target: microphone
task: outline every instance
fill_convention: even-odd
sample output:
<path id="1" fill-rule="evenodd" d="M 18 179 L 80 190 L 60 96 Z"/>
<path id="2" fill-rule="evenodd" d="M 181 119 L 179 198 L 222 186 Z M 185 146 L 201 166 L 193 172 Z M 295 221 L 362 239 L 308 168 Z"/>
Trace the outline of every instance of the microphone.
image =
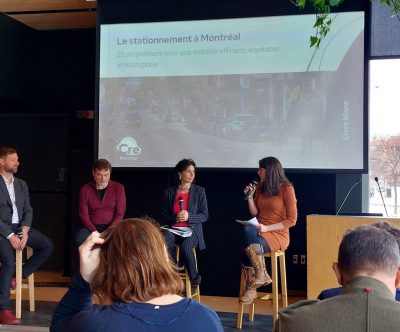
<path id="1" fill-rule="evenodd" d="M 379 191 L 384 207 L 386 215 L 387 218 L 388 216 L 388 215 L 384 199 L 382 193 L 378 179 L 378 177 L 375 177 L 374 179 L 376 182 L 378 186 Z"/>
<path id="2" fill-rule="evenodd" d="M 357 181 L 356 181 L 350 189 L 342 202 L 336 214 L 337 215 L 338 215 L 347 199 L 354 188 L 355 187 L 359 184 L 361 183 L 361 179 Z"/>
<path id="3" fill-rule="evenodd" d="M 182 211 L 183 209 L 183 198 L 181 195 L 179 198 L 178 196 L 178 201 L 180 210 Z"/>
<path id="4" fill-rule="evenodd" d="M 247 200 L 248 200 L 248 199 L 250 195 L 251 190 L 246 191 L 245 189 L 244 191 L 244 195 L 245 195 L 244 199 Z M 251 186 L 256 186 L 258 183 L 258 181 L 254 180 L 248 185 Z"/>

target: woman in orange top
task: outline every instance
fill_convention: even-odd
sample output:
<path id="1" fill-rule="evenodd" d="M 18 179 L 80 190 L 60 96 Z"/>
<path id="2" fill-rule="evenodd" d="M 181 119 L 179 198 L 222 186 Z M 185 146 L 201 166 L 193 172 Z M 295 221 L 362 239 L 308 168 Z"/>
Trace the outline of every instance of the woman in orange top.
<path id="1" fill-rule="evenodd" d="M 257 217 L 259 224 L 255 226 L 248 225 L 244 226 L 244 232 L 243 245 L 246 255 L 244 255 L 242 262 L 246 277 L 246 288 L 244 293 L 240 298 L 240 302 L 246 304 L 252 303 L 257 296 L 256 289 L 263 285 L 268 284 L 272 281 L 265 268 L 265 264 L 263 253 L 280 249 L 285 250 L 289 244 L 289 228 L 295 225 L 297 220 L 297 202 L 293 186 L 286 177 L 281 164 L 277 158 L 273 157 L 267 157 L 260 160 L 258 174 L 261 181 L 256 185 L 250 185 L 245 188 L 250 213 L 253 217 Z"/>

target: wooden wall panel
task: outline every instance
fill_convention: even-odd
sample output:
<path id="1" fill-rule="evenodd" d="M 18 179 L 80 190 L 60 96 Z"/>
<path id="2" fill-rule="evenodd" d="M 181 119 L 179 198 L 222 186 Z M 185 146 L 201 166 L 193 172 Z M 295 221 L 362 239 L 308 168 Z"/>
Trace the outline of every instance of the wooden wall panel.
<path id="1" fill-rule="evenodd" d="M 59 0 L 55 1 L 47 0 L 0 0 L 0 12 L 11 12 L 40 11 L 61 10 L 82 9 L 97 8 L 97 1 L 75 0 Z"/>
<path id="2" fill-rule="evenodd" d="M 19 21 L 24 24 L 33 28 L 37 30 L 48 30 L 67 29 L 88 28 L 92 28 L 96 26 L 96 11 L 92 12 L 71 12 L 49 13 L 26 14 L 10 15 L 10 17 Z"/>
<path id="3" fill-rule="evenodd" d="M 344 234 L 347 230 L 363 224 L 371 224 L 380 221 L 387 221 L 400 227 L 400 218 L 366 217 L 340 216 L 314 215 L 307 215 L 307 298 L 312 299 L 317 297 L 321 291 L 325 289 L 339 286 L 335 275 L 332 269 L 332 265 L 337 259 L 339 245 Z"/>

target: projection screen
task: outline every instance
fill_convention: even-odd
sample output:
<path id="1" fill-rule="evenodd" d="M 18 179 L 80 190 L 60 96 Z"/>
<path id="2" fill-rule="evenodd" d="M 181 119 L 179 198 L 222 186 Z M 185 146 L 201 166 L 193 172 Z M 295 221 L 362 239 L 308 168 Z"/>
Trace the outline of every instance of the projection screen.
<path id="1" fill-rule="evenodd" d="M 224 168 L 253 168 L 255 161 L 269 154 L 278 157 L 287 168 L 306 169 L 363 169 L 364 133 L 363 121 L 364 61 L 364 12 L 332 13 L 333 22 L 331 30 L 319 49 L 309 48 L 309 37 L 314 34 L 315 15 L 302 15 L 232 19 L 100 25 L 100 68 L 98 112 L 98 156 L 109 160 L 114 167 L 170 167 L 183 158 L 193 158 L 201 167 Z"/>

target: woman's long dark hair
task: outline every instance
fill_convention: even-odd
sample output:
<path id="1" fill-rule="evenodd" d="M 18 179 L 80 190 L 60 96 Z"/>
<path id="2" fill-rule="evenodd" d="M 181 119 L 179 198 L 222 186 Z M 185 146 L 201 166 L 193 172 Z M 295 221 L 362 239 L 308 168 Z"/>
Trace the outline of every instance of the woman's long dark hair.
<path id="1" fill-rule="evenodd" d="M 264 181 L 261 187 L 261 192 L 269 195 L 276 196 L 279 194 L 282 183 L 287 183 L 285 184 L 291 185 L 290 181 L 287 178 L 285 174 L 282 166 L 280 162 L 277 158 L 269 156 L 264 158 L 259 161 L 259 168 L 266 169 L 266 176 Z"/>

